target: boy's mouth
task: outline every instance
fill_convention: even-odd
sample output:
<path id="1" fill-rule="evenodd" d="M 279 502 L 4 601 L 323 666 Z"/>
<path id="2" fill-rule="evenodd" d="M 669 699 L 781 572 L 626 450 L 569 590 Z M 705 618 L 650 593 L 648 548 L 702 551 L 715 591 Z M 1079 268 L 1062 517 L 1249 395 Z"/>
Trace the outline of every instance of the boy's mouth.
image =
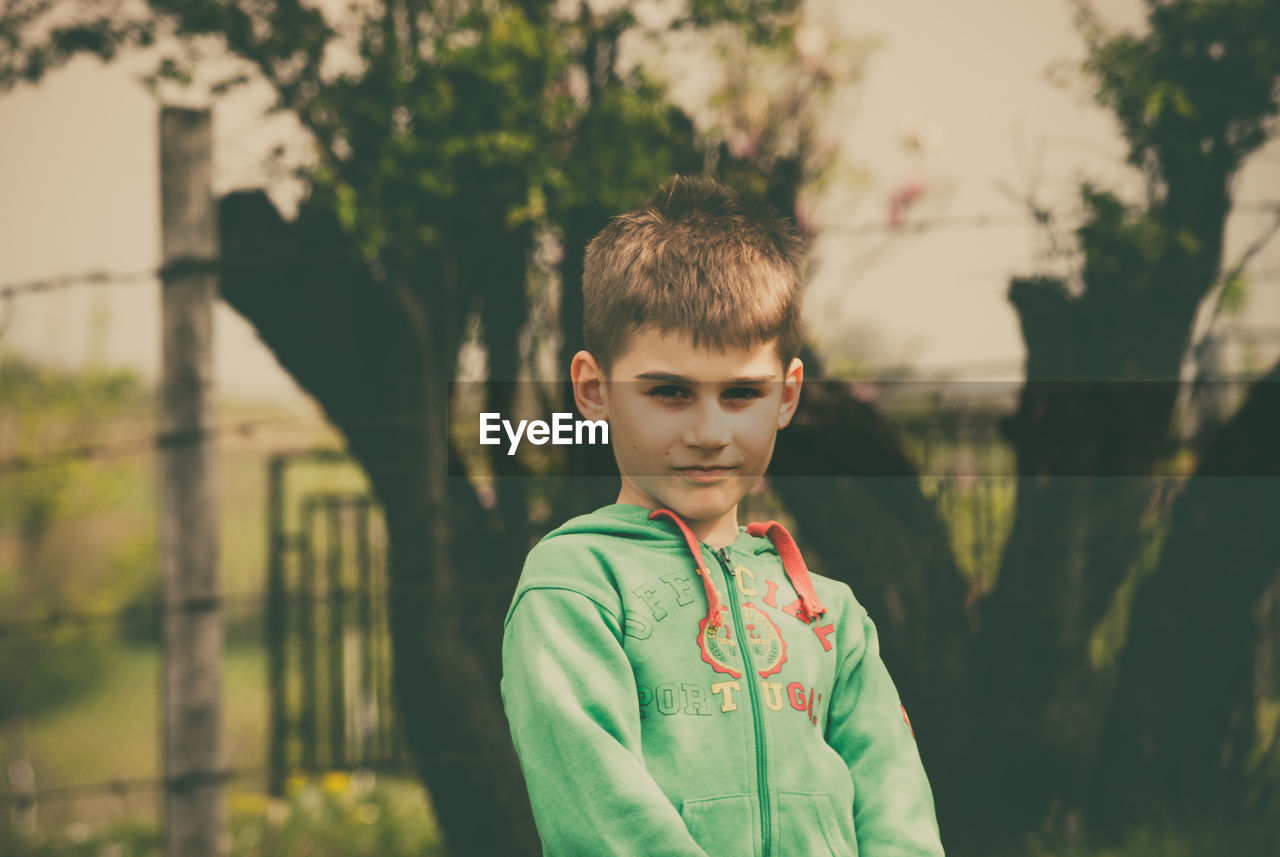
<path id="1" fill-rule="evenodd" d="M 675 468 L 680 474 L 695 481 L 713 481 L 728 477 L 735 471 L 737 467 L 721 466 L 692 466 Z"/>

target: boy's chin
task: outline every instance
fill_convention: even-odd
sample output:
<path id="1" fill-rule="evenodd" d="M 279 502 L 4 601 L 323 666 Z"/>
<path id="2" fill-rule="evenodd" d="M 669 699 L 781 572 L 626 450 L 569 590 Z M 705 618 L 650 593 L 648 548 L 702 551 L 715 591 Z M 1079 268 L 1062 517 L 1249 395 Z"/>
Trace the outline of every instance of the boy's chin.
<path id="1" fill-rule="evenodd" d="M 705 521 L 718 519 L 732 512 L 747 491 L 734 486 L 720 485 L 713 489 L 696 489 L 692 491 L 681 491 L 665 497 L 656 498 L 663 508 L 668 508 L 687 521 Z"/>

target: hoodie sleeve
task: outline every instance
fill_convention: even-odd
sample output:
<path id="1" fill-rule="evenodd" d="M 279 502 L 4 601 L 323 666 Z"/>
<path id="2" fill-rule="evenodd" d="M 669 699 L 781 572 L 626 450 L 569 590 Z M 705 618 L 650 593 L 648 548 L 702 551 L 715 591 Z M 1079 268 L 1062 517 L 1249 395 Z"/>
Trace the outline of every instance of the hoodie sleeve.
<path id="1" fill-rule="evenodd" d="M 508 615 L 503 642 L 502 698 L 526 781 L 539 834 L 547 857 L 707 857 L 691 836 L 680 815 L 644 767 L 641 755 L 639 704 L 631 667 L 621 644 L 623 629 L 618 617 L 589 596 L 566 588 L 542 587 L 521 592 Z"/>
<path id="2" fill-rule="evenodd" d="M 861 625 L 860 632 L 850 636 L 854 644 L 842 656 L 833 690 L 826 735 L 828 743 L 838 751 L 847 764 L 854 784 L 854 824 L 860 857 L 939 857 L 943 854 L 932 795 L 910 725 L 896 689 L 882 661 L 875 626 L 863 608 L 855 602 L 849 618 Z"/>

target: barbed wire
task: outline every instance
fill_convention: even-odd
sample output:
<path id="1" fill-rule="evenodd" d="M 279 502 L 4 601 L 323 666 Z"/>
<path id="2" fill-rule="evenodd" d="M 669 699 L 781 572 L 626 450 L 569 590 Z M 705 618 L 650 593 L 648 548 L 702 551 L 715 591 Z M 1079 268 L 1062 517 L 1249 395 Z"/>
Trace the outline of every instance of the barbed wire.
<path id="1" fill-rule="evenodd" d="M 166 265 L 124 272 L 99 270 L 50 276 L 0 285 L 0 301 L 23 295 L 88 285 L 122 285 L 196 273 L 219 273 L 225 269 L 218 259 L 178 259 Z M 1047 209 L 1034 212 L 1030 211 L 937 216 L 906 219 L 896 223 L 886 219 L 874 219 L 844 224 L 836 223 L 827 226 L 821 231 L 853 235 L 907 232 L 925 232 L 952 229 L 975 229 L 994 228 L 1030 222 L 1043 222 L 1054 214 Z M 1248 200 L 1232 205 L 1232 213 L 1280 213 L 1280 200 Z M 237 271 L 254 266 L 236 266 Z"/>
<path id="2" fill-rule="evenodd" d="M 99 270 L 73 274 L 56 275 L 48 278 L 15 282 L 0 287 L 0 338 L 6 334 L 14 317 L 14 299 L 19 296 L 84 286 L 125 285 L 169 277 L 178 277 L 221 270 L 220 260 L 194 257 L 181 257 L 157 268 L 124 272 L 114 272 Z"/>
<path id="3" fill-rule="evenodd" d="M 1046 224 L 1059 214 L 1047 209 L 1037 209 L 1003 213 L 984 213 L 969 215 L 942 215 L 930 217 L 906 218 L 896 223 L 884 219 L 870 220 L 844 224 L 833 224 L 823 228 L 823 232 L 836 232 L 848 235 L 866 235 L 880 233 L 921 232 L 954 229 L 983 229 L 1031 223 Z M 1280 200 L 1248 200 L 1232 206 L 1231 213 L 1280 213 Z"/>
<path id="4" fill-rule="evenodd" d="M 171 449 L 230 434 L 250 436 L 266 424 L 310 420 L 315 418 L 301 416 L 273 416 L 230 422 L 211 427 L 157 432 L 149 435 L 116 441 L 101 441 L 32 454 L 21 454 L 0 458 L 0 474 L 30 471 L 71 460 L 82 461 L 124 457 L 157 450 Z"/>
<path id="5" fill-rule="evenodd" d="M 315 423 L 324 422 L 322 417 L 310 415 L 283 415 L 233 421 L 203 428 L 164 431 L 116 441 L 92 442 L 74 446 L 0 458 L 0 475 L 30 471 L 68 461 L 92 461 L 116 459 L 149 452 L 174 449 L 227 435 L 250 437 L 269 424 L 292 423 Z M 402 415 L 361 419 L 357 418 L 344 421 L 345 427 L 397 429 L 410 428 L 425 425 L 429 417 L 421 414 Z"/>
<path id="6" fill-rule="evenodd" d="M 258 592 L 245 592 L 194 597 L 167 603 L 155 598 L 108 610 L 74 611 L 50 610 L 41 615 L 0 620 L 0 641 L 35 637 L 69 628 L 84 630 L 88 628 L 156 624 L 165 615 L 204 613 L 214 609 L 235 613 L 247 613 L 266 610 L 266 590 Z M 375 586 L 365 589 L 344 586 L 317 594 L 300 591 L 285 592 L 286 602 L 322 605 L 353 602 L 366 594 L 373 598 L 384 598 L 389 591 L 384 587 Z"/>
<path id="7" fill-rule="evenodd" d="M 159 275 L 157 269 L 149 269 L 129 272 L 112 272 L 97 270 L 74 274 L 62 275 L 41 279 L 14 282 L 0 288 L 0 299 L 7 299 L 21 295 L 52 291 L 82 285 L 120 285 L 153 280 Z"/>
<path id="8" fill-rule="evenodd" d="M 202 273 L 218 273 L 224 268 L 217 259 L 185 257 L 176 259 L 165 265 L 150 268 L 119 272 L 99 270 L 57 275 L 0 285 L 0 299 L 7 300 L 19 296 L 83 286 L 103 286 L 124 285 Z"/>
<path id="9" fill-rule="evenodd" d="M 199 771 L 172 777 L 160 775 L 111 779 L 97 782 L 39 788 L 26 791 L 0 791 L 0 807 L 7 805 L 20 807 L 47 800 L 76 800 L 107 794 L 122 796 L 131 792 L 158 790 L 169 785 L 188 785 L 194 782 L 225 782 L 238 779 L 265 778 L 271 773 L 270 766 L 250 766 L 224 768 L 217 771 Z M 294 767 L 289 776 L 313 777 L 331 772 L 372 772 L 377 774 L 406 775 L 418 783 L 410 758 L 391 757 L 351 762 L 326 762 L 314 768 Z M 428 762 L 440 765 L 468 765 L 495 760 L 501 755 L 499 750 L 475 752 L 454 751 L 433 753 L 428 756 Z"/>
<path id="10" fill-rule="evenodd" d="M 48 787 L 22 791 L 0 791 L 0 806 L 9 804 L 19 809 L 48 799 L 71 800 L 80 799 L 108 793 L 121 796 L 131 792 L 160 789 L 168 785 L 225 782 L 232 779 L 250 776 L 264 776 L 268 771 L 267 766 L 250 766 L 241 768 L 229 768 L 218 771 L 194 772 L 178 777 L 150 776 L 146 777 L 116 778 L 100 782 Z"/>
<path id="11" fill-rule="evenodd" d="M 233 612 L 263 609 L 265 594 L 247 592 L 186 599 L 167 604 L 155 599 L 135 603 L 111 610 L 77 611 L 49 610 L 42 615 L 0 620 L 0 641 L 21 637 L 32 637 L 69 628 L 84 629 L 103 626 L 124 626 L 157 622 L 165 614 L 191 614 L 207 612 L 213 607 Z"/>

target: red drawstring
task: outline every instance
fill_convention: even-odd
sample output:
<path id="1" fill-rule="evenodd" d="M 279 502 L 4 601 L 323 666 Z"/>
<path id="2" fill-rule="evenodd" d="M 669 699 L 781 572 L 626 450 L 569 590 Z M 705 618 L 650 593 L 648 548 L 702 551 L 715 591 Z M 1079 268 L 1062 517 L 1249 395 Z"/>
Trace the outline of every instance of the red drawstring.
<path id="1" fill-rule="evenodd" d="M 807 567 L 798 548 L 789 532 L 777 521 L 769 521 L 764 523 L 752 523 L 747 526 L 747 532 L 755 537 L 767 536 L 782 560 L 784 571 L 800 599 L 798 617 L 807 624 L 828 611 L 820 601 L 812 585 Z M 723 626 L 726 610 L 709 572 L 704 566 L 700 543 L 684 521 L 673 511 L 666 509 L 656 509 L 649 516 L 650 520 L 660 517 L 667 517 L 677 525 L 697 565 L 697 572 L 702 579 L 708 604 L 707 621 L 713 627 Z"/>
<path id="2" fill-rule="evenodd" d="M 752 523 L 747 526 L 747 532 L 756 537 L 767 536 L 780 556 L 786 574 L 800 598 L 798 617 L 807 623 L 828 611 L 818 598 L 813 588 L 807 567 L 791 535 L 781 524 L 775 521 L 769 521 L 764 523 Z"/>
<path id="3" fill-rule="evenodd" d="M 712 628 L 724 625 L 724 615 L 726 608 L 723 604 L 709 572 L 704 565 L 699 542 L 683 520 L 675 513 L 666 509 L 656 509 L 650 515 L 648 519 L 652 520 L 660 516 L 669 517 L 679 528 L 697 565 L 697 572 L 702 579 L 708 604 L 707 621 Z"/>

